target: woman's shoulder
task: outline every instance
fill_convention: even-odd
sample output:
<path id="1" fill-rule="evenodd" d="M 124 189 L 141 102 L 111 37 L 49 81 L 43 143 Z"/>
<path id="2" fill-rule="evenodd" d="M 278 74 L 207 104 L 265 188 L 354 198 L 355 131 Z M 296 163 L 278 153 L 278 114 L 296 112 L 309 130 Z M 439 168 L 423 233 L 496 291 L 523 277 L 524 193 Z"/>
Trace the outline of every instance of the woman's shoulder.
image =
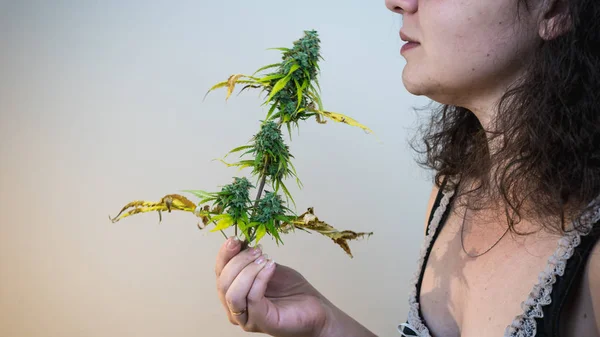
<path id="1" fill-rule="evenodd" d="M 587 263 L 584 274 L 588 281 L 587 284 L 589 289 L 592 306 L 592 312 L 588 314 L 595 324 L 597 335 L 600 336 L 600 240 L 596 240 L 594 247 L 590 253 L 590 257 Z"/>
<path id="2" fill-rule="evenodd" d="M 595 241 L 591 249 L 580 277 L 574 284 L 574 288 L 570 295 L 571 299 L 566 303 L 565 310 L 561 318 L 561 327 L 560 335 L 567 336 L 596 336 L 600 337 L 600 235 L 595 235 Z"/>

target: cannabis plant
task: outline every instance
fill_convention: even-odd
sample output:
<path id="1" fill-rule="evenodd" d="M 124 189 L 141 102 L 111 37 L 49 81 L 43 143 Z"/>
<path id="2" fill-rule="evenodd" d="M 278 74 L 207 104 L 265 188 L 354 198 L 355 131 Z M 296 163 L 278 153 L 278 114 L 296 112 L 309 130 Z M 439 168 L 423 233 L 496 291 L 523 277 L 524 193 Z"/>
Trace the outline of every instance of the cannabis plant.
<path id="1" fill-rule="evenodd" d="M 277 244 L 283 243 L 280 234 L 296 230 L 313 231 L 330 238 L 352 257 L 347 241 L 372 235 L 372 231 L 367 233 L 336 229 L 316 216 L 311 206 L 302 214 L 298 215 L 288 207 L 291 202 L 296 208 L 296 204 L 285 183 L 290 178 L 294 178 L 300 189 L 302 184 L 292 163 L 293 156 L 285 142 L 282 129 L 286 128 L 291 142 L 293 128 L 299 128 L 299 122 L 313 118 L 321 125 L 330 120 L 358 127 L 371 134 L 371 130 L 350 117 L 324 109 L 320 95 L 321 90 L 317 77 L 320 71 L 318 62 L 323 59 L 320 53 L 320 42 L 317 31 L 304 31 L 304 36 L 293 43 L 293 48 L 269 48 L 282 51 L 282 61 L 262 67 L 251 75 L 235 74 L 210 88 L 204 97 L 213 90 L 227 88 L 226 98 L 227 102 L 237 85 L 243 86 L 242 90 L 259 89 L 265 97 L 263 105 L 269 107 L 267 115 L 260 123 L 260 130 L 244 145 L 231 150 L 220 161 L 229 167 L 248 168 L 256 179 L 253 184 L 247 177 L 234 177 L 232 182 L 222 187 L 220 191 L 187 190 L 181 191 L 199 198 L 199 202 L 193 202 L 181 194 L 168 194 L 158 202 L 136 201 L 129 203 L 111 220 L 115 222 L 135 214 L 157 211 L 161 222 L 163 212 L 176 210 L 190 212 L 199 218 L 198 227 L 203 229 L 212 224 L 211 232 L 220 231 L 227 237 L 224 231 L 233 227 L 236 236 L 242 235 L 244 246 L 255 245 L 266 235 L 273 237 Z M 234 152 L 240 156 L 239 162 L 229 163 L 224 160 Z M 255 199 L 251 199 L 250 193 L 253 188 L 257 190 Z"/>

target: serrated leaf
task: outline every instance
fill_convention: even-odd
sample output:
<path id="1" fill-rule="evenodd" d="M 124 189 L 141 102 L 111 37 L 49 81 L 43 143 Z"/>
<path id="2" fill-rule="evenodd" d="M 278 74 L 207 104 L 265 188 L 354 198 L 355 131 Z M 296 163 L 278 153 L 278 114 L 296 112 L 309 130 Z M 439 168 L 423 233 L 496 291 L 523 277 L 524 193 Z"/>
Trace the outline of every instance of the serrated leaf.
<path id="1" fill-rule="evenodd" d="M 269 82 L 272 80 L 279 79 L 285 77 L 285 75 L 281 74 L 277 73 L 279 74 L 276 74 L 268 75 L 259 79 L 261 83 L 262 82 Z"/>
<path id="2" fill-rule="evenodd" d="M 269 95 L 266 101 L 267 102 L 269 102 L 276 93 L 277 93 L 285 87 L 291 78 L 291 76 L 287 75 L 289 76 L 286 76 L 277 81 Z"/>
<path id="3" fill-rule="evenodd" d="M 315 78 L 314 81 L 317 86 L 319 90 L 319 94 L 321 92 L 321 88 L 317 78 Z"/>
<path id="4" fill-rule="evenodd" d="M 234 89 L 236 82 L 243 74 L 234 74 L 236 75 L 231 75 L 228 80 L 228 88 L 226 97 L 226 101 L 227 101 Z"/>
<path id="5" fill-rule="evenodd" d="M 276 239 L 276 244 L 278 245 L 280 241 L 283 245 L 283 242 L 280 237 L 278 232 L 273 223 L 273 220 L 269 220 L 265 225 L 266 225 L 266 228 L 271 235 Z"/>
<path id="6" fill-rule="evenodd" d="M 254 147 L 253 145 L 243 145 L 245 146 L 240 146 L 235 148 L 231 150 L 226 154 L 224 158 L 225 158 L 230 154 L 241 151 L 245 149 L 251 148 L 255 148 Z"/>
<path id="7" fill-rule="evenodd" d="M 301 104 L 303 95 L 303 91 L 307 82 L 306 78 L 301 86 L 298 81 L 295 78 L 294 80 L 297 90 L 297 105 L 295 110 L 298 111 L 299 108 Z"/>
<path id="8" fill-rule="evenodd" d="M 253 167 L 254 165 L 254 160 L 243 160 L 239 162 L 231 164 L 226 162 L 222 159 L 217 159 L 229 167 L 235 166 L 239 166 L 240 167 L 238 171 L 243 169 L 244 168 L 249 167 Z"/>
<path id="9" fill-rule="evenodd" d="M 272 106 L 269 110 L 266 118 L 266 121 L 268 121 L 271 116 L 273 112 L 276 108 L 279 102 L 280 101 L 275 101 Z"/>
<path id="10" fill-rule="evenodd" d="M 335 113 L 329 111 L 319 110 L 314 111 L 318 113 L 321 115 L 337 122 L 344 123 L 349 125 L 358 127 L 364 130 L 369 133 L 373 133 L 372 130 L 365 126 L 348 116 L 339 113 Z"/>
<path id="11" fill-rule="evenodd" d="M 281 66 L 281 63 L 273 63 L 275 64 L 270 64 L 266 66 L 264 66 L 255 71 L 252 75 L 253 76 L 260 72 L 261 71 L 275 67 L 280 66 Z"/>
<path id="12" fill-rule="evenodd" d="M 332 241 L 338 245 L 351 257 L 353 257 L 347 241 L 352 240 L 356 240 L 365 237 L 371 236 L 374 232 L 356 232 L 348 230 L 338 230 L 325 222 L 318 219 L 314 214 L 314 210 L 310 207 L 308 211 L 299 216 L 293 221 L 287 222 L 294 227 L 300 229 L 305 229 L 317 232 L 332 239 Z"/>
<path id="13" fill-rule="evenodd" d="M 256 230 L 256 237 L 255 242 L 257 245 L 262 238 L 263 238 L 266 233 L 266 226 L 263 224 L 262 224 L 258 226 Z"/>
<path id="14" fill-rule="evenodd" d="M 278 50 L 288 52 L 291 50 L 289 48 L 279 47 L 277 48 L 268 48 L 265 50 Z"/>
<path id="15" fill-rule="evenodd" d="M 213 232 L 226 229 L 234 224 L 234 219 L 228 214 L 224 214 L 225 216 L 218 221 L 216 227 L 211 230 L 210 232 Z"/>
<path id="16" fill-rule="evenodd" d="M 219 221 L 225 218 L 230 217 L 232 217 L 229 214 L 225 213 L 221 214 L 209 216 L 212 221 Z"/>
<path id="17" fill-rule="evenodd" d="M 310 90 L 307 93 L 310 98 L 311 98 L 317 103 L 319 110 L 323 110 L 323 105 L 320 96 L 314 92 Z M 311 86 L 310 88 L 314 90 L 314 86 L 313 88 L 311 84 Z"/>
<path id="18" fill-rule="evenodd" d="M 290 141 L 292 140 L 291 127 L 289 123 L 286 123 L 287 128 L 289 136 Z"/>
<path id="19" fill-rule="evenodd" d="M 290 199 L 288 200 L 291 200 L 294 206 L 294 207 L 298 207 L 297 206 L 292 196 L 289 191 L 285 185 L 282 181 L 278 181 L 279 185 L 283 190 L 285 195 L 287 196 L 285 197 Z"/>
<path id="20" fill-rule="evenodd" d="M 202 190 L 183 190 L 180 192 L 184 192 L 192 194 L 200 198 L 203 198 L 212 197 L 212 193 L 207 192 Z"/>
<path id="21" fill-rule="evenodd" d="M 296 63 L 294 63 L 290 68 L 289 72 L 288 72 L 287 76 L 291 76 L 294 72 L 300 68 L 300 65 Z"/>

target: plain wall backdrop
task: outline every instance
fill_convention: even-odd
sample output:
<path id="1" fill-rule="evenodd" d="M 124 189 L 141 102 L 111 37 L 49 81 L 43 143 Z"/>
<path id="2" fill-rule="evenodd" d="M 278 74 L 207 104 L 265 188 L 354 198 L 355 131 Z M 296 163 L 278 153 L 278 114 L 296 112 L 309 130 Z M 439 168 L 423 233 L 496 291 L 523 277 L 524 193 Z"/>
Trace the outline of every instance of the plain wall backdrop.
<path id="1" fill-rule="evenodd" d="M 408 283 L 413 275 L 424 230 L 424 221 L 432 174 L 418 167 L 408 143 L 423 113 L 412 110 L 427 104 L 427 99 L 410 95 L 401 83 L 404 60 L 399 54 L 401 18 L 385 9 L 384 1 L 275 1 L 199 1 L 0 1 L 0 335 L 9 337 L 202 336 L 249 336 L 228 322 L 215 290 L 214 261 L 223 236 L 196 228 L 197 219 L 188 213 L 165 214 L 160 225 L 156 213 L 132 216 L 112 225 L 108 218 L 133 199 L 158 200 L 164 195 L 186 189 L 218 190 L 238 175 L 251 176 L 248 169 L 240 172 L 213 160 L 248 141 L 267 112 L 257 91 L 236 92 L 226 104 L 224 90 L 215 91 L 202 100 L 209 87 L 235 73 L 251 74 L 261 66 L 281 60 L 279 51 L 265 50 L 272 47 L 288 47 L 307 30 L 316 29 L 322 41 L 321 86 L 325 108 L 348 115 L 371 128 L 381 141 L 357 128 L 331 121 L 321 126 L 312 119 L 302 124 L 289 143 L 303 189 L 288 181 L 300 213 L 312 205 L 319 217 L 340 229 L 375 232 L 368 240 L 352 241 L 353 260 L 324 236 L 299 232 L 283 237 L 285 245 L 277 247 L 269 236 L 263 240 L 264 250 L 279 263 L 296 268 L 333 302 L 380 336 L 396 336 L 396 326 L 406 320 Z"/>

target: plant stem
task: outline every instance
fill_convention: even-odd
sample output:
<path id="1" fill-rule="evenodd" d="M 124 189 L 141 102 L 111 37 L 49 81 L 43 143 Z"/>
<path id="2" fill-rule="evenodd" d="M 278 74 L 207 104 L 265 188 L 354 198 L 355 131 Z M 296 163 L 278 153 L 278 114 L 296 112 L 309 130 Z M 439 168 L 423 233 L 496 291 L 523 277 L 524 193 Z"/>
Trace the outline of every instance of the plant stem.
<path id="1" fill-rule="evenodd" d="M 222 230 L 219 231 L 223 234 L 223 235 L 226 240 L 228 239 L 228 238 L 224 231 Z"/>
<path id="2" fill-rule="evenodd" d="M 265 186 L 267 176 L 266 175 L 266 171 L 268 163 L 268 157 L 266 157 L 265 161 L 265 165 L 261 174 L 261 179 L 258 190 L 255 200 L 254 207 L 254 212 L 255 212 L 258 206 L 259 201 Z M 242 243 L 242 250 L 248 247 L 249 243 L 247 237 Z M 237 234 L 237 225 L 236 227 L 236 236 Z"/>
<path id="3" fill-rule="evenodd" d="M 265 186 L 267 175 L 266 176 L 267 167 L 269 162 L 269 158 L 270 157 L 266 156 L 264 166 L 260 176 L 261 181 L 260 182 L 255 200 L 254 207 L 254 211 L 252 212 L 255 212 L 258 206 L 259 201 Z M 249 246 L 249 242 L 247 237 L 242 243 L 242 245 L 241 249 L 243 250 Z M 278 123 L 278 128 L 281 129 L 282 124 L 282 120 L 280 119 Z M 237 231 L 238 229 L 236 224 L 235 229 L 235 233 L 237 237 Z M 252 231 L 250 235 L 251 237 L 252 235 Z"/>

